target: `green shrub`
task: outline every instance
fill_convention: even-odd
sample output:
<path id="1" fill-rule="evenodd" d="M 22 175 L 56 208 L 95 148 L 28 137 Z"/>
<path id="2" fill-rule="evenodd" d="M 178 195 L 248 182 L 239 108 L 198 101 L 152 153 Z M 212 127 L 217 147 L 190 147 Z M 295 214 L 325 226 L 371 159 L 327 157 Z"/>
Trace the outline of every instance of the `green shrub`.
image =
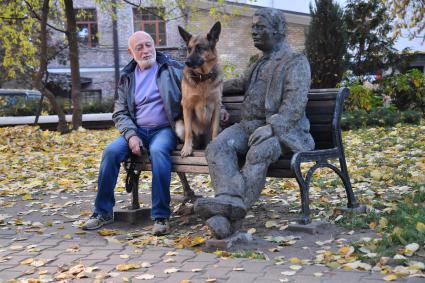
<path id="1" fill-rule="evenodd" d="M 14 105 L 9 105 L 4 101 L 0 100 L 0 116 L 31 116 L 36 115 L 39 105 L 39 101 L 26 101 L 22 98 L 18 97 Z M 113 105 L 114 101 L 113 97 L 109 97 L 100 101 L 88 103 L 83 103 L 82 108 L 84 114 L 93 113 L 109 113 L 113 111 Z M 66 114 L 72 114 L 72 104 L 70 99 L 58 97 L 57 100 L 58 103 L 62 108 Z M 44 98 L 43 103 L 42 111 L 42 115 L 54 115 L 56 114 L 53 110 L 47 98 Z"/>
<path id="2" fill-rule="evenodd" d="M 391 97 L 392 101 L 396 106 L 400 110 L 408 110 L 410 109 L 422 111 L 424 114 L 425 108 L 425 75 L 418 70 L 414 69 L 409 71 L 404 74 L 399 74 L 385 77 L 381 85 L 381 91 Z"/>
<path id="3" fill-rule="evenodd" d="M 391 108 L 377 107 L 379 108 L 374 108 L 369 112 L 362 109 L 349 112 L 344 112 L 341 119 L 341 128 L 344 130 L 355 129 L 369 126 L 376 127 L 389 127 L 394 126 L 398 123 L 415 124 L 419 124 L 422 117 L 422 113 L 418 111 L 411 110 L 402 112 L 390 107 Z"/>
<path id="4" fill-rule="evenodd" d="M 372 108 L 373 98 L 373 92 L 372 90 L 367 88 L 360 83 L 357 82 L 355 83 L 349 87 L 350 93 L 345 103 L 345 107 L 346 111 L 351 111 L 361 109 L 368 111 Z"/>
<path id="5" fill-rule="evenodd" d="M 422 113 L 418 111 L 411 110 L 407 110 L 402 113 L 402 121 L 409 124 L 419 124 L 421 119 Z"/>
<path id="6" fill-rule="evenodd" d="M 39 105 L 39 101 L 35 100 L 27 100 L 26 101 L 24 97 L 17 97 L 15 103 L 11 105 L 11 104 L 7 103 L 5 99 L 1 99 L 0 102 L 0 116 L 33 116 L 37 112 Z M 48 102 L 44 101 L 43 102 L 43 108 L 46 108 L 48 106 Z"/>

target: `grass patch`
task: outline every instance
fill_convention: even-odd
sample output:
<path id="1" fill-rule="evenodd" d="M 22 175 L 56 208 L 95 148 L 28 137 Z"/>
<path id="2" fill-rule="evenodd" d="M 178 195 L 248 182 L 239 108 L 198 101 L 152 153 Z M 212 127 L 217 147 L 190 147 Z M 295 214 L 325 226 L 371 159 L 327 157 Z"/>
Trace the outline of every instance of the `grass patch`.
<path id="1" fill-rule="evenodd" d="M 245 251 L 239 251 L 231 253 L 231 258 L 242 258 L 255 259 L 264 260 L 265 258 L 264 253 L 248 250 Z"/>
<path id="2" fill-rule="evenodd" d="M 355 213 L 345 215 L 342 219 L 335 223 L 347 229 L 353 230 L 354 229 L 369 229 L 371 224 L 372 223 L 376 223 L 379 219 L 380 215 L 376 212 L 372 211 L 368 213 L 359 214 Z"/>
<path id="3" fill-rule="evenodd" d="M 370 251 L 376 253 L 380 256 L 394 256 L 400 248 L 412 243 L 417 243 L 422 249 L 425 244 L 425 234 L 424 230 L 425 220 L 425 188 L 417 186 L 414 193 L 410 194 L 403 199 L 396 202 L 397 208 L 388 212 L 377 213 L 372 211 L 370 213 L 343 217 L 337 224 L 349 229 L 356 229 L 373 228 L 377 233 L 380 238 L 365 245 Z"/>

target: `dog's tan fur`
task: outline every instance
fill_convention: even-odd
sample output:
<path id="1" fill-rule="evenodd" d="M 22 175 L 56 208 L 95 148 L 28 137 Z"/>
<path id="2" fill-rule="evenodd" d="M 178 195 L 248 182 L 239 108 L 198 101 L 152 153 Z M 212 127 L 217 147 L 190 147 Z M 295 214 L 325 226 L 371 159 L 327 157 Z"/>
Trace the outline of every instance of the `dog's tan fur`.
<path id="1" fill-rule="evenodd" d="M 178 121 L 176 125 L 176 131 L 179 137 L 184 141 L 184 145 L 181 151 L 181 156 L 185 157 L 192 154 L 195 139 L 203 135 L 207 137 L 208 141 L 214 138 L 218 135 L 219 129 L 221 101 L 223 77 L 221 69 L 218 63 L 218 56 L 215 46 L 216 40 L 212 45 L 210 35 L 213 30 L 206 36 L 193 36 L 189 34 L 186 35 L 188 51 L 188 60 L 197 56 L 201 58 L 202 65 L 193 67 L 186 65 L 183 71 L 182 90 L 182 99 L 181 103 L 183 110 L 183 116 L 184 128 L 182 122 Z M 199 46 L 201 46 L 203 51 L 199 52 Z"/>

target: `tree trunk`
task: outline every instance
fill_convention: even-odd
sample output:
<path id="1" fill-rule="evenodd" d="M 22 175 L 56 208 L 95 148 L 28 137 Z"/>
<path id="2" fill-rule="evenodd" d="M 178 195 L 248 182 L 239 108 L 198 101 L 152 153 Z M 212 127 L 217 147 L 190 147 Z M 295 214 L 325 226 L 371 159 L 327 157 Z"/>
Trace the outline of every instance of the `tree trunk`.
<path id="1" fill-rule="evenodd" d="M 71 82 L 72 84 L 71 95 L 73 107 L 72 119 L 73 129 L 75 130 L 79 128 L 82 124 L 82 110 L 80 98 L 80 87 L 81 89 L 80 81 L 79 58 L 77 32 L 75 15 L 73 5 L 73 0 L 64 0 L 65 6 L 65 12 L 67 24 L 67 31 L 66 35 L 69 43 L 69 56 L 71 71 Z"/>
<path id="2" fill-rule="evenodd" d="M 58 116 L 58 123 L 57 130 L 63 134 L 69 131 L 66 121 L 64 111 L 57 102 L 55 96 L 49 91 L 45 87 L 43 83 L 43 78 L 46 73 L 47 75 L 47 24 L 49 9 L 49 0 L 43 0 L 43 4 L 41 20 L 41 27 L 39 41 L 40 39 L 40 64 L 39 69 L 35 77 L 34 86 L 37 89 L 42 93 L 42 95 L 47 97 L 53 109 Z"/>

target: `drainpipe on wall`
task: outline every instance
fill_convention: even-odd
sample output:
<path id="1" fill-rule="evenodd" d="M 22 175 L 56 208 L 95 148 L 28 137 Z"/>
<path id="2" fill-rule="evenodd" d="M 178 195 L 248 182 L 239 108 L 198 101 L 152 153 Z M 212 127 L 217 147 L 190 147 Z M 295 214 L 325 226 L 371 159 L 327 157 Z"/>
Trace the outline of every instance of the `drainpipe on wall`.
<path id="1" fill-rule="evenodd" d="M 112 0 L 112 10 L 113 14 L 112 18 L 113 36 L 113 53 L 114 61 L 115 81 L 115 100 L 117 97 L 117 89 L 119 80 L 120 72 L 119 51 L 118 38 L 117 17 L 116 0 Z"/>

